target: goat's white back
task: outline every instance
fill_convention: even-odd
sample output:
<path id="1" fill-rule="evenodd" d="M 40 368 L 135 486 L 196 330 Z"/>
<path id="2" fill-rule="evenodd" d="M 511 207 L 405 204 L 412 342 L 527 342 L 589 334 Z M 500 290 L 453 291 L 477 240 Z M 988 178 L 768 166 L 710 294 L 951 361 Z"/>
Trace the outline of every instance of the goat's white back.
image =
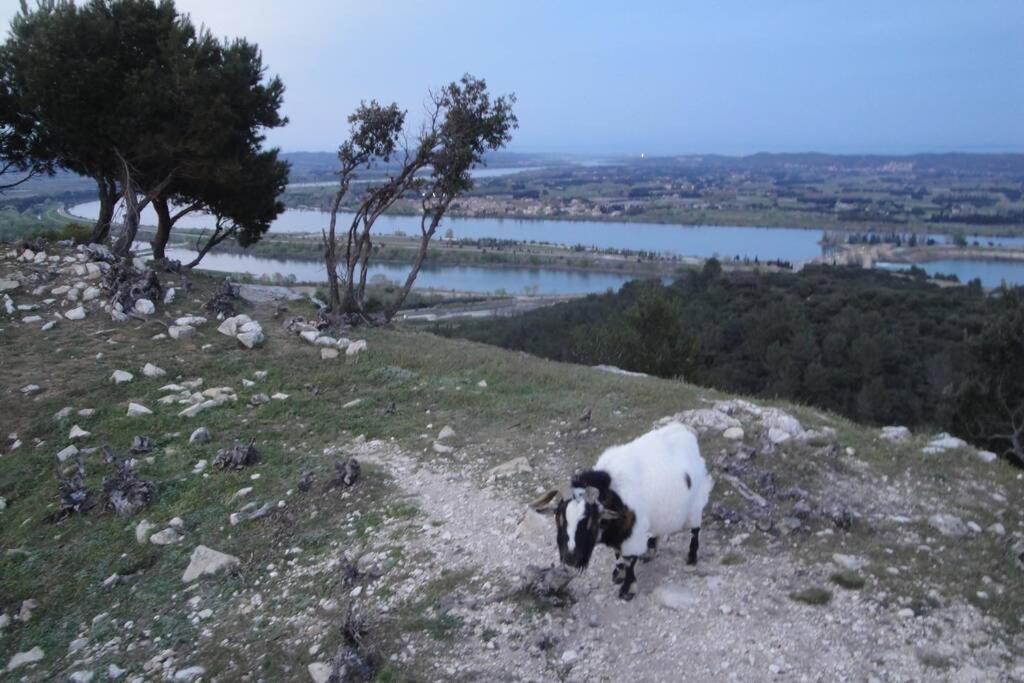
<path id="1" fill-rule="evenodd" d="M 633 535 L 622 545 L 623 555 L 639 555 L 646 551 L 647 536 L 664 536 L 700 526 L 702 512 L 708 500 L 713 483 L 700 452 L 696 437 L 690 429 L 679 423 L 674 422 L 641 436 L 629 443 L 607 449 L 597 461 L 595 469 L 607 471 L 611 478 L 611 487 L 637 516 Z M 687 475 L 692 483 L 688 489 L 686 482 Z"/>

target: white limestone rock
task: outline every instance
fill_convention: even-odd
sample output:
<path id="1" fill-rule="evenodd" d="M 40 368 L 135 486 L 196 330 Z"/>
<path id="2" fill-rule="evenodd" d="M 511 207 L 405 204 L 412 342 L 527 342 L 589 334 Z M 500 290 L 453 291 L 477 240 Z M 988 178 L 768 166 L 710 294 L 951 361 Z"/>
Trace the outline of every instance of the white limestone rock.
<path id="1" fill-rule="evenodd" d="M 159 367 L 147 362 L 142 370 L 143 375 L 150 378 L 161 377 L 167 375 L 166 371 Z"/>
<path id="2" fill-rule="evenodd" d="M 135 302 L 134 309 L 135 311 L 143 315 L 151 315 L 155 313 L 155 306 L 151 300 L 147 299 L 139 299 Z"/>
<path id="3" fill-rule="evenodd" d="M 203 545 L 198 545 L 191 555 L 190 562 L 182 577 L 183 583 L 190 583 L 204 576 L 213 575 L 233 569 L 240 564 L 239 558 L 210 548 Z"/>
<path id="4" fill-rule="evenodd" d="M 153 414 L 151 410 L 139 403 L 129 402 L 128 406 L 127 417 L 133 417 L 151 415 Z"/>

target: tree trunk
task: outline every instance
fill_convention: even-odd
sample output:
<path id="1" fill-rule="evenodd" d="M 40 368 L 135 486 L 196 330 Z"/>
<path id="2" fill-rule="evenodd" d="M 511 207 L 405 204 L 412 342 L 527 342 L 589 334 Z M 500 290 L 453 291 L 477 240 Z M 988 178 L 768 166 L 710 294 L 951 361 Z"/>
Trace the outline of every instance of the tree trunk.
<path id="1" fill-rule="evenodd" d="M 158 223 L 157 230 L 151 243 L 152 251 L 152 258 L 155 260 L 163 260 L 165 257 L 165 252 L 173 224 L 168 204 L 166 200 L 162 198 L 157 198 L 152 202 L 154 210 L 158 217 Z"/>
<path id="2" fill-rule="evenodd" d="M 89 239 L 89 243 L 103 243 L 109 238 L 111 224 L 117 199 L 116 190 L 109 181 L 98 175 L 95 179 L 97 183 L 100 207 L 98 216 Z"/>
<path id="3" fill-rule="evenodd" d="M 339 189 L 332 203 L 329 227 L 328 233 L 324 237 L 324 255 L 328 286 L 328 307 L 331 312 L 336 314 L 341 312 L 341 298 L 337 270 L 336 237 L 336 227 L 337 213 L 344 194 L 344 189 Z"/>
<path id="4" fill-rule="evenodd" d="M 423 232 L 416 258 L 400 294 L 393 304 L 386 309 L 385 316 L 385 321 L 390 322 L 400 309 L 409 294 L 427 254 L 429 244 L 444 214 L 447 206 L 432 217 L 429 228 Z"/>

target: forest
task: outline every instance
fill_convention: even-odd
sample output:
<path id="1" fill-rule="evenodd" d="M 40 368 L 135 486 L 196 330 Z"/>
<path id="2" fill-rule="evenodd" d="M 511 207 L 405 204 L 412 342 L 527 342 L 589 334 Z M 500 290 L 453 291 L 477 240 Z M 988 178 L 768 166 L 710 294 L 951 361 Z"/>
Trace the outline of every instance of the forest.
<path id="1" fill-rule="evenodd" d="M 590 296 L 513 318 L 449 322 L 434 327 L 438 334 L 463 337 L 562 361 L 592 365 L 603 364 L 754 396 L 786 398 L 834 411 L 861 422 L 949 430 L 1020 463 L 1024 416 L 1019 408 L 1024 397 L 1019 353 L 1024 337 L 1024 296 L 1018 288 L 986 293 L 977 281 L 955 287 L 939 287 L 917 268 L 908 276 L 855 268 L 809 266 L 797 273 L 724 272 L 715 260 L 668 285 L 655 280 L 629 282 L 620 292 Z"/>

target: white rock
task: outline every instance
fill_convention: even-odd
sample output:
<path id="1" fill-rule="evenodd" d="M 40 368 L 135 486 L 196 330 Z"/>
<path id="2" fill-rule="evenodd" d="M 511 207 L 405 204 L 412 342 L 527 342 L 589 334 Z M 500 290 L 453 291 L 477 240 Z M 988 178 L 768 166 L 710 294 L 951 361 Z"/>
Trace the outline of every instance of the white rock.
<path id="1" fill-rule="evenodd" d="M 345 409 L 355 407 L 362 403 L 362 399 L 358 398 L 343 404 L 342 408 Z"/>
<path id="2" fill-rule="evenodd" d="M 660 605 L 671 610 L 678 610 L 685 609 L 696 603 L 696 596 L 693 590 L 677 584 L 673 584 L 669 583 L 660 585 L 654 590 L 653 595 L 654 600 Z"/>
<path id="3" fill-rule="evenodd" d="M 11 291 L 18 288 L 20 286 L 19 282 L 15 280 L 5 279 L 0 279 L 0 292 L 4 292 Z"/>
<path id="4" fill-rule="evenodd" d="M 911 436 L 910 430 L 904 426 L 885 426 L 881 429 L 880 438 L 891 442 L 902 442 L 908 440 Z"/>
<path id="5" fill-rule="evenodd" d="M 42 317 L 38 315 L 29 315 L 31 316 L 26 316 L 22 318 L 22 322 L 28 324 L 36 323 L 42 321 Z"/>
<path id="6" fill-rule="evenodd" d="M 175 325 L 168 328 L 168 335 L 173 339 L 185 339 L 194 336 L 195 332 L 195 328 L 188 326 L 183 326 Z"/>
<path id="7" fill-rule="evenodd" d="M 86 316 L 86 312 L 83 306 L 79 306 L 64 313 L 64 317 L 69 320 L 73 320 L 75 321 L 84 319 Z"/>
<path id="8" fill-rule="evenodd" d="M 780 444 L 789 440 L 794 436 L 789 432 L 785 431 L 776 427 L 770 427 L 767 434 L 769 441 L 774 444 Z"/>
<path id="9" fill-rule="evenodd" d="M 126 670 L 122 668 L 115 664 L 109 664 L 107 671 L 107 676 L 109 680 L 117 680 L 126 673 Z"/>
<path id="10" fill-rule="evenodd" d="M 207 323 L 207 318 L 193 315 L 189 315 L 187 316 L 180 317 L 175 320 L 175 325 L 182 326 L 198 326 Z"/>
<path id="11" fill-rule="evenodd" d="M 935 454 L 954 449 L 964 448 L 968 445 L 964 440 L 950 435 L 947 433 L 941 433 L 934 436 L 921 451 L 926 454 Z"/>
<path id="12" fill-rule="evenodd" d="M 858 556 L 836 553 L 832 555 L 833 561 L 839 566 L 848 570 L 858 570 L 866 566 L 867 562 L 865 558 Z"/>
<path id="13" fill-rule="evenodd" d="M 262 344 L 265 340 L 265 336 L 261 330 L 252 330 L 237 334 L 236 339 L 244 346 L 249 349 L 251 349 Z"/>
<path id="14" fill-rule="evenodd" d="M 149 542 L 156 545 L 167 545 L 180 542 L 183 538 L 177 530 L 171 527 L 168 527 L 161 531 L 153 534 L 149 538 Z"/>
<path id="15" fill-rule="evenodd" d="M 71 429 L 69 433 L 69 439 L 72 440 L 83 438 L 91 437 L 91 432 L 86 431 L 81 428 L 76 424 Z"/>
<path id="16" fill-rule="evenodd" d="M 729 427 L 722 432 L 723 437 L 729 440 L 742 440 L 745 435 L 744 430 L 740 427 Z"/>
<path id="17" fill-rule="evenodd" d="M 498 478 L 520 474 L 527 474 L 533 471 L 531 466 L 525 456 L 519 456 L 492 468 L 485 473 L 485 478 Z"/>
<path id="18" fill-rule="evenodd" d="M 78 454 L 79 450 L 75 445 L 71 445 L 58 452 L 56 456 L 59 462 L 64 462 L 71 458 L 75 457 Z"/>
<path id="19" fill-rule="evenodd" d="M 314 345 L 328 347 L 333 347 L 337 345 L 337 340 L 332 337 L 325 335 L 321 335 L 314 340 Z"/>
<path id="20" fill-rule="evenodd" d="M 30 650 L 23 652 L 19 652 L 12 656 L 8 663 L 7 668 L 8 672 L 12 671 L 25 665 L 41 661 L 44 657 L 44 652 L 40 647 L 36 646 Z"/>
<path id="21" fill-rule="evenodd" d="M 55 321 L 50 321 L 42 325 L 40 329 L 44 332 L 48 331 L 52 329 L 56 326 L 57 322 Z"/>
<path id="22" fill-rule="evenodd" d="M 944 513 L 937 513 L 928 518 L 929 525 L 930 525 L 944 535 L 954 537 L 959 537 L 967 534 L 968 528 L 961 519 L 953 515 Z"/>
<path id="23" fill-rule="evenodd" d="M 211 575 L 234 568 L 240 564 L 239 558 L 215 550 L 199 544 L 191 555 L 190 562 L 182 577 L 182 582 L 189 583 L 205 575 Z"/>
<path id="24" fill-rule="evenodd" d="M 432 445 L 432 450 L 437 453 L 441 454 L 445 454 L 452 453 L 455 449 L 451 447 L 440 443 L 434 442 Z"/>
<path id="25" fill-rule="evenodd" d="M 987 527 L 986 531 L 995 535 L 1000 536 L 1005 536 L 1006 530 L 1003 524 L 997 522 Z"/>
<path id="26" fill-rule="evenodd" d="M 189 439 L 189 443 L 194 444 L 203 444 L 208 443 L 211 439 L 211 435 L 207 427 L 200 427 L 193 431 Z"/>
<path id="27" fill-rule="evenodd" d="M 118 384 L 129 382 L 133 381 L 134 377 L 132 373 L 120 370 L 115 370 L 110 379 L 113 383 Z"/>
<path id="28" fill-rule="evenodd" d="M 315 330 L 303 330 L 299 335 L 302 339 L 311 344 L 315 344 L 317 339 L 320 335 L 319 331 Z"/>
<path id="29" fill-rule="evenodd" d="M 574 650 L 571 649 L 564 651 L 560 659 L 563 664 L 571 664 L 575 663 L 578 659 L 578 653 Z"/>
<path id="30" fill-rule="evenodd" d="M 90 286 L 83 291 L 82 296 L 82 301 L 84 302 L 91 301 L 99 297 L 101 293 L 100 289 L 94 286 Z"/>
<path id="31" fill-rule="evenodd" d="M 168 522 L 170 527 L 180 530 L 184 527 L 184 522 L 182 518 L 177 516 L 173 518 Z"/>
<path id="32" fill-rule="evenodd" d="M 20 392 L 25 395 L 29 395 L 37 392 L 41 390 L 41 386 L 34 384 L 29 384 L 24 386 L 20 390 Z"/>
<path id="33" fill-rule="evenodd" d="M 346 349 L 346 356 L 350 357 L 355 356 L 364 351 L 367 350 L 367 342 L 364 340 L 358 340 L 350 343 Z"/>
<path id="34" fill-rule="evenodd" d="M 69 653 L 73 653 L 78 651 L 84 648 L 88 645 L 88 639 L 83 637 L 84 638 L 78 638 L 70 642 L 68 648 Z"/>
<path id="35" fill-rule="evenodd" d="M 147 299 L 138 299 L 135 303 L 134 310 L 139 313 L 145 315 L 151 315 L 155 313 L 155 306 L 151 300 Z"/>
<path id="36" fill-rule="evenodd" d="M 335 359 L 339 357 L 339 350 L 335 348 L 320 348 L 320 356 L 322 360 L 330 360 Z"/>
<path id="37" fill-rule="evenodd" d="M 91 683 L 94 677 L 94 673 L 92 671 L 84 670 L 80 670 L 72 673 L 69 677 L 69 683 Z"/>
<path id="38" fill-rule="evenodd" d="M 53 415 L 53 421 L 62 421 L 68 418 L 73 411 L 73 408 L 69 406 L 63 408 Z"/>
<path id="39" fill-rule="evenodd" d="M 311 678 L 314 683 L 327 683 L 332 673 L 332 668 L 329 664 L 321 662 L 315 662 L 308 665 L 307 669 Z"/>
<path id="40" fill-rule="evenodd" d="M 456 433 L 452 427 L 448 425 L 445 425 L 438 434 L 437 439 L 438 441 L 442 441 L 446 439 L 454 437 Z"/>
<path id="41" fill-rule="evenodd" d="M 147 362 L 142 370 L 143 375 L 151 378 L 166 376 L 166 371 L 159 367 Z"/>
<path id="42" fill-rule="evenodd" d="M 137 525 L 135 529 L 135 536 L 138 543 L 143 544 L 147 543 L 154 527 L 156 526 L 147 520 L 143 519 Z"/>
<path id="43" fill-rule="evenodd" d="M 128 407 L 127 416 L 132 417 L 148 415 L 153 415 L 152 411 L 146 407 L 140 404 L 132 402 L 129 402 Z"/>
<path id="44" fill-rule="evenodd" d="M 998 457 L 996 453 L 990 451 L 984 450 L 980 450 L 976 452 L 976 456 L 981 460 L 986 463 L 990 463 L 995 461 Z"/>
<path id="45" fill-rule="evenodd" d="M 730 428 L 743 428 L 739 420 L 721 411 L 714 409 L 694 409 L 685 411 L 675 416 L 675 420 L 694 429 L 701 434 L 708 431 L 722 432 Z"/>
<path id="46" fill-rule="evenodd" d="M 206 671 L 204 667 L 200 666 L 191 666 L 176 671 L 173 676 L 174 682 L 189 683 L 204 675 Z"/>
<path id="47" fill-rule="evenodd" d="M 285 400 L 289 398 L 289 395 L 281 392 L 277 392 L 279 393 L 272 394 L 271 397 L 272 400 Z"/>
<path id="48" fill-rule="evenodd" d="M 172 304 L 174 302 L 176 295 L 176 289 L 172 287 L 166 290 L 163 299 L 163 303 L 166 305 Z"/>
<path id="49" fill-rule="evenodd" d="M 476 385 L 480 388 L 487 388 L 488 386 L 486 380 L 480 380 Z"/>

